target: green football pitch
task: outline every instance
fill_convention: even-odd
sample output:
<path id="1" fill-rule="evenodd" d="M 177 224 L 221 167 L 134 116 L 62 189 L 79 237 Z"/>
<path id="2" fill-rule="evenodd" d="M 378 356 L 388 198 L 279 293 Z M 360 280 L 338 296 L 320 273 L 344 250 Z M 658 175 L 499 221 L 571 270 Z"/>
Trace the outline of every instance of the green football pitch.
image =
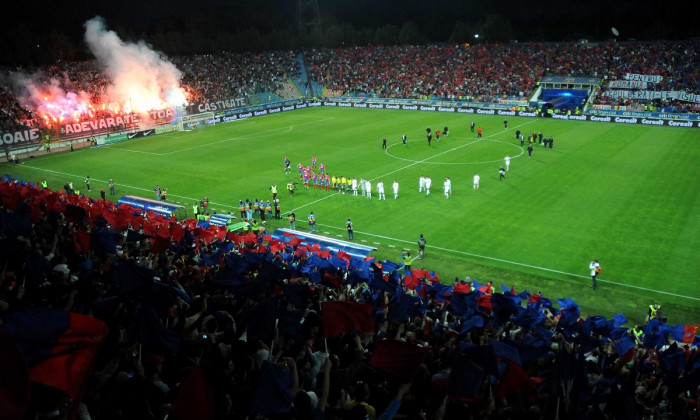
<path id="1" fill-rule="evenodd" d="M 73 152 L 40 152 L 20 165 L 5 164 L 5 173 L 35 182 L 46 179 L 54 190 L 70 180 L 80 187 L 88 174 L 92 180 L 91 197 L 99 198 L 99 189 L 113 177 L 118 197 L 130 194 L 152 199 L 155 184 L 168 189 L 169 201 L 189 207 L 204 196 L 209 197 L 211 211 L 237 213 L 239 199 L 271 199 L 269 188 L 273 183 L 279 187 L 283 215 L 293 209 L 299 230 L 307 230 L 306 217 L 313 210 L 321 235 L 345 240 L 345 221 L 352 218 L 356 242 L 376 247 L 375 257 L 400 262 L 402 249 L 417 252 L 417 237 L 423 233 L 427 240 L 426 257 L 413 265 L 438 272 L 443 283 L 468 276 L 483 283 L 492 280 L 498 292 L 502 283 L 520 290 L 540 291 L 549 298 L 570 297 L 581 305 L 583 315 L 624 313 L 632 323 L 643 323 L 649 303 L 659 302 L 670 324 L 700 324 L 700 199 L 698 181 L 700 154 L 700 129 L 675 128 L 509 117 L 507 129 L 502 117 L 410 111 L 345 109 L 322 107 L 247 119 L 185 132 L 176 132 Z M 373 191 L 372 198 L 304 188 L 300 183 L 292 199 L 286 192 L 286 182 L 299 180 L 296 164 L 310 165 L 313 154 L 331 175 L 370 179 Z M 536 144 L 531 159 L 514 136 L 518 128 L 527 136 L 535 131 L 555 140 L 551 150 Z M 597 258 L 602 266 L 598 290 L 592 290 L 588 264 Z M 449 136 L 426 142 L 426 126 L 434 132 L 449 126 Z M 419 193 L 419 176 L 432 178 L 431 194 Z M 504 180 L 499 180 L 499 167 L 507 154 L 513 159 Z M 286 219 L 267 221 L 267 230 L 288 226 Z M 377 199 L 376 186 L 380 180 L 385 184 L 386 201 Z M 452 194 L 447 200 L 442 191 L 446 176 L 452 181 Z M 292 162 L 292 175 L 284 175 L 283 159 L 286 154 Z M 481 140 L 468 128 L 473 120 L 484 131 Z M 475 173 L 480 174 L 480 189 L 473 190 L 472 181 Z M 399 198 L 394 200 L 391 184 L 399 182 Z M 400 141 L 403 132 L 408 136 L 406 146 Z M 387 137 L 387 150 L 382 149 L 382 138 Z"/>

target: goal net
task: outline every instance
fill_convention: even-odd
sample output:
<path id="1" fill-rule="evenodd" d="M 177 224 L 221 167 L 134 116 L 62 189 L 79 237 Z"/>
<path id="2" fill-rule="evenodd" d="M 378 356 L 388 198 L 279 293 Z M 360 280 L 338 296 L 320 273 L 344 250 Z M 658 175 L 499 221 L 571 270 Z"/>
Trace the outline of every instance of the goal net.
<path id="1" fill-rule="evenodd" d="M 214 113 L 212 112 L 198 114 L 182 116 L 178 118 L 178 125 L 180 131 L 191 131 L 195 129 L 203 126 L 207 124 L 207 121 L 210 121 L 214 119 Z"/>

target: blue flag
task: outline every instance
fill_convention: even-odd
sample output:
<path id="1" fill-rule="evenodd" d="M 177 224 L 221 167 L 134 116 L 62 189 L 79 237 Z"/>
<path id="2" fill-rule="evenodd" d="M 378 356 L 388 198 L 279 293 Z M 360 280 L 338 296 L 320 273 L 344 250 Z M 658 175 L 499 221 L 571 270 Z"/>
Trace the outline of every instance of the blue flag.
<path id="1" fill-rule="evenodd" d="M 460 331 L 463 334 L 469 331 L 474 328 L 480 328 L 484 326 L 484 318 L 478 314 L 473 316 L 469 319 L 464 322 Z"/>
<path id="2" fill-rule="evenodd" d="M 290 371 L 281 367 L 276 364 L 267 361 L 263 363 L 257 389 L 250 410 L 250 414 L 280 414 L 289 413 L 292 408 L 293 396 L 291 392 L 292 376 Z"/>
<path id="3" fill-rule="evenodd" d="M 469 294 L 454 294 L 451 299 L 451 304 L 450 306 L 454 315 L 465 318 L 469 318 L 475 313 L 476 307 L 477 293 L 471 293 Z"/>
<path id="4" fill-rule="evenodd" d="M 489 339 L 489 343 L 493 348 L 496 355 L 500 358 L 508 360 L 512 360 L 520 366 L 522 367 L 522 364 L 519 353 L 517 348 L 504 343 L 494 339 Z"/>

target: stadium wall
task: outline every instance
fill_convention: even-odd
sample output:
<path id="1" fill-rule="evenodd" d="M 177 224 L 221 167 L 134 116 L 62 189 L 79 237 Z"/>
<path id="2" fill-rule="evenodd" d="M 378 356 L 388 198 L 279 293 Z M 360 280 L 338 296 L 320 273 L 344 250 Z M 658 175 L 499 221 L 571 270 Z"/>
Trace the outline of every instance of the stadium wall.
<path id="1" fill-rule="evenodd" d="M 487 109 L 469 106 L 445 106 L 389 103 L 320 101 L 322 102 L 306 102 L 281 106 L 277 106 L 231 113 L 225 116 L 218 116 L 207 121 L 207 124 L 217 124 L 271 114 L 292 111 L 305 108 L 322 106 L 337 107 L 380 109 L 387 109 L 432 112 L 442 112 L 479 115 L 515 116 L 533 118 L 538 118 L 537 113 L 530 111 L 520 111 L 500 109 Z M 624 117 L 620 116 L 580 115 L 562 115 L 554 114 L 553 119 L 628 124 L 694 128 L 700 128 L 700 121 L 688 121 L 668 120 L 635 116 Z"/>

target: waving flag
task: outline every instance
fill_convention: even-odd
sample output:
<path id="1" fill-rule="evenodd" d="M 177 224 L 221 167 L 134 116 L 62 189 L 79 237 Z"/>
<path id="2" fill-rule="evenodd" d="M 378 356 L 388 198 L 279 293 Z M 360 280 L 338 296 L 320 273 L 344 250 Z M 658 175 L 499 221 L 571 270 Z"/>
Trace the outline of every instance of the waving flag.
<path id="1" fill-rule="evenodd" d="M 451 301 L 451 305 L 452 311 L 454 315 L 466 318 L 470 317 L 475 313 L 477 301 L 477 297 L 476 294 L 470 294 L 453 294 Z"/>
<path id="2" fill-rule="evenodd" d="M 373 309 L 373 305 L 348 301 L 333 301 L 329 302 L 323 302 L 321 306 L 324 334 L 325 337 L 330 337 L 355 330 L 362 331 L 374 331 L 374 321 L 372 317 Z"/>
<path id="3" fill-rule="evenodd" d="M 454 294 L 470 294 L 471 292 L 471 286 L 467 283 L 466 283 L 459 282 L 454 285 Z"/>
<path id="4" fill-rule="evenodd" d="M 474 328 L 480 328 L 484 326 L 484 320 L 483 316 L 477 314 L 473 316 L 462 324 L 462 327 L 459 333 L 463 334 L 469 331 Z"/>
<path id="5" fill-rule="evenodd" d="M 107 327 L 105 323 L 97 319 L 83 315 L 58 310 L 39 308 L 32 308 L 14 312 L 4 315 L 2 328 L 20 348 L 29 367 L 29 380 L 63 390 L 71 399 L 79 399 L 100 346 L 107 336 Z"/>
<path id="6" fill-rule="evenodd" d="M 692 344 L 700 328 L 700 326 L 696 325 L 684 325 L 683 324 L 669 327 L 669 332 L 671 336 L 676 341 L 681 342 L 688 343 Z"/>
<path id="7" fill-rule="evenodd" d="M 292 380 L 292 376 L 290 371 L 275 364 L 267 361 L 263 363 L 261 371 L 257 390 L 250 409 L 251 414 L 281 414 L 288 413 L 292 410 L 293 396 L 291 390 Z M 255 416 L 250 417 L 255 419 Z"/>
<path id="8" fill-rule="evenodd" d="M 183 385 L 178 395 L 173 403 L 172 407 L 176 414 L 178 420 L 202 420 L 213 419 L 215 414 L 215 403 L 213 395 L 209 386 L 205 379 L 202 371 L 199 365 L 195 364 L 188 378 Z"/>
<path id="9" fill-rule="evenodd" d="M 485 375 L 481 367 L 463 357 L 456 360 L 450 373 L 448 385 L 448 395 L 452 398 L 461 401 L 474 401 L 479 395 L 479 391 L 484 380 Z"/>
<path id="10" fill-rule="evenodd" d="M 369 364 L 381 371 L 397 378 L 406 383 L 411 380 L 428 354 L 428 350 L 411 343 L 398 340 L 388 339 L 377 342 L 374 352 Z"/>
<path id="11" fill-rule="evenodd" d="M 495 396 L 499 398 L 504 398 L 511 393 L 516 392 L 522 392 L 533 397 L 536 393 L 535 383 L 513 359 L 507 361 L 507 365 L 502 377 L 494 391 Z"/>

